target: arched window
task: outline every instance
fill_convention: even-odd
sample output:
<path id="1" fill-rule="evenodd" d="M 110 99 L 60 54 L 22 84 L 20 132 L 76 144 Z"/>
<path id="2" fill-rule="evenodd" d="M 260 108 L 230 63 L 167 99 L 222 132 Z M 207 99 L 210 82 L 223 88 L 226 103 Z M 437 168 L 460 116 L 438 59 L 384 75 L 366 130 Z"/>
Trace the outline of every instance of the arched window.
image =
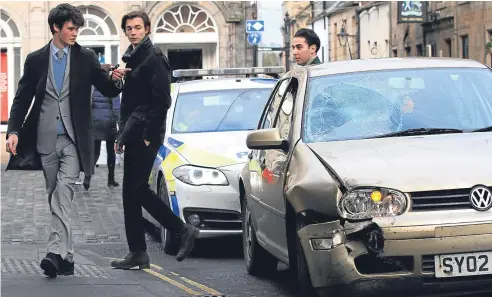
<path id="1" fill-rule="evenodd" d="M 11 43 L 13 38 L 20 38 L 20 34 L 17 26 L 13 20 L 4 10 L 0 10 L 0 37 L 2 41 L 10 41 L 8 40 L 3 40 L 4 39 L 11 39 Z M 3 42 L 0 44 L 4 44 Z"/>
<path id="2" fill-rule="evenodd" d="M 0 11 L 0 105 L 1 112 L 0 116 L 1 130 L 4 131 L 7 122 L 10 109 L 17 87 L 18 81 L 19 81 L 22 69 L 21 64 L 21 35 L 18 26 L 8 13 L 2 9 Z"/>
<path id="3" fill-rule="evenodd" d="M 216 31 L 215 25 L 211 16 L 203 10 L 194 6 L 183 4 L 184 5 L 177 6 L 165 12 L 158 21 L 156 29 L 156 33 L 215 33 Z"/>
<path id="4" fill-rule="evenodd" d="M 80 29 L 80 35 L 118 35 L 116 27 L 114 23 L 108 15 L 103 11 L 97 7 L 93 6 L 82 6 L 78 8 L 83 12 L 86 21 L 86 25 Z M 86 30 L 94 33 L 82 33 Z"/>
<path id="5" fill-rule="evenodd" d="M 115 24 L 108 14 L 98 7 L 93 5 L 81 6 L 78 7 L 84 15 L 85 23 L 84 27 L 80 28 L 79 32 L 79 36 L 77 40 L 82 46 L 91 48 L 99 55 L 101 63 L 117 64 L 119 60 L 119 50 L 120 38 Z"/>

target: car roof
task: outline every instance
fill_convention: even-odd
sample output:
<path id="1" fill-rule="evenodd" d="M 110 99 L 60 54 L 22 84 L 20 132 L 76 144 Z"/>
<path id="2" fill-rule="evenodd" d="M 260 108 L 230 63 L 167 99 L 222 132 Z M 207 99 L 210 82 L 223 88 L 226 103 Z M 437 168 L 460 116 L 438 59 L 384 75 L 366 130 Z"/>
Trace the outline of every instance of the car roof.
<path id="1" fill-rule="evenodd" d="M 363 59 L 331 62 L 305 68 L 310 71 L 310 76 L 313 77 L 347 73 L 369 71 L 387 70 L 406 69 L 441 68 L 487 68 L 486 66 L 474 60 L 451 58 L 438 58 L 416 57 L 412 57 L 408 58 L 390 58 L 368 59 Z"/>
<path id="2" fill-rule="evenodd" d="M 220 90 L 247 89 L 268 89 L 272 88 L 278 80 L 270 78 L 255 78 L 257 77 L 250 78 L 238 77 L 236 78 L 228 78 L 206 79 L 195 80 L 184 82 L 176 83 L 179 87 L 179 93 L 184 93 L 201 91 Z"/>

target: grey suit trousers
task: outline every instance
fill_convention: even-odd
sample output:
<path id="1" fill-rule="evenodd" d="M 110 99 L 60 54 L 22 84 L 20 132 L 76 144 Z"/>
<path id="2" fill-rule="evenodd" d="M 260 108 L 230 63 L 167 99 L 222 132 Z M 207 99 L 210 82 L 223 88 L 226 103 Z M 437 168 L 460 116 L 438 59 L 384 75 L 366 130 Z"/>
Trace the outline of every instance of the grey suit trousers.
<path id="1" fill-rule="evenodd" d="M 62 258 L 72 262 L 74 253 L 72 238 L 72 233 L 71 214 L 74 195 L 74 191 L 73 187 L 79 175 L 80 170 L 79 161 L 75 145 L 73 143 L 67 135 L 58 135 L 55 150 L 49 154 L 41 154 L 41 158 L 43 170 L 52 218 L 48 243 L 48 252 L 59 254 Z"/>

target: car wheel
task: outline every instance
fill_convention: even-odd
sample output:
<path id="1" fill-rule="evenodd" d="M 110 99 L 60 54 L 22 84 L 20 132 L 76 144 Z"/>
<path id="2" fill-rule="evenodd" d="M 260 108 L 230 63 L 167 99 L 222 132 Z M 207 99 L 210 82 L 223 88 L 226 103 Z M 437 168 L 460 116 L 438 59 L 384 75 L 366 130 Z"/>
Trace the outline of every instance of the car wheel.
<path id="1" fill-rule="evenodd" d="M 300 240 L 297 234 L 297 232 L 305 226 L 304 224 L 298 221 L 296 224 L 297 228 L 296 229 L 296 247 L 297 269 L 297 277 L 300 296 L 311 297 L 317 297 L 319 296 L 314 289 L 311 282 L 310 275 L 308 268 L 307 262 L 305 256 Z"/>
<path id="2" fill-rule="evenodd" d="M 260 245 L 257 240 L 256 235 L 251 219 L 251 213 L 247 205 L 247 199 L 245 198 L 243 202 L 243 236 L 243 251 L 246 268 L 249 274 L 256 276 L 260 276 L 269 275 L 277 271 L 278 261 L 274 256 L 269 253 L 262 247 Z"/>
<path id="3" fill-rule="evenodd" d="M 165 253 L 171 255 L 175 256 L 179 249 L 179 240 L 177 234 L 173 234 L 161 225 L 160 224 L 161 241 L 163 245 Z M 159 191 L 158 195 L 164 202 L 169 208 L 170 206 L 169 199 L 166 184 L 163 177 L 159 183 Z"/>

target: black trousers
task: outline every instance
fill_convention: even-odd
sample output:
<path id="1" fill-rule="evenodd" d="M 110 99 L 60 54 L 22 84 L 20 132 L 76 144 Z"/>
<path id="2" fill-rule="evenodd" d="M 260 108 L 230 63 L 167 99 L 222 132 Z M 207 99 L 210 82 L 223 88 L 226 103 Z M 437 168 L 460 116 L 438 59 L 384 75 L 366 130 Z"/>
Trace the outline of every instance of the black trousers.
<path id="1" fill-rule="evenodd" d="M 110 138 L 106 140 L 107 165 L 109 167 L 114 167 L 115 165 L 116 159 L 116 155 L 114 149 L 114 144 L 115 140 L 114 138 Z M 102 141 L 100 140 L 96 140 L 95 143 L 95 153 L 94 164 L 95 166 L 100 156 L 101 145 Z"/>
<path id="2" fill-rule="evenodd" d="M 172 233 L 177 233 L 183 229 L 184 222 L 177 216 L 171 210 L 156 193 L 151 190 L 148 181 L 158 150 L 158 145 L 150 144 L 150 146 L 146 146 L 143 139 L 137 142 L 129 143 L 125 145 L 124 171 L 123 182 L 123 199 L 124 215 L 126 234 L 130 252 L 141 252 L 147 249 L 145 238 L 142 211 L 142 207 L 163 226 Z"/>

